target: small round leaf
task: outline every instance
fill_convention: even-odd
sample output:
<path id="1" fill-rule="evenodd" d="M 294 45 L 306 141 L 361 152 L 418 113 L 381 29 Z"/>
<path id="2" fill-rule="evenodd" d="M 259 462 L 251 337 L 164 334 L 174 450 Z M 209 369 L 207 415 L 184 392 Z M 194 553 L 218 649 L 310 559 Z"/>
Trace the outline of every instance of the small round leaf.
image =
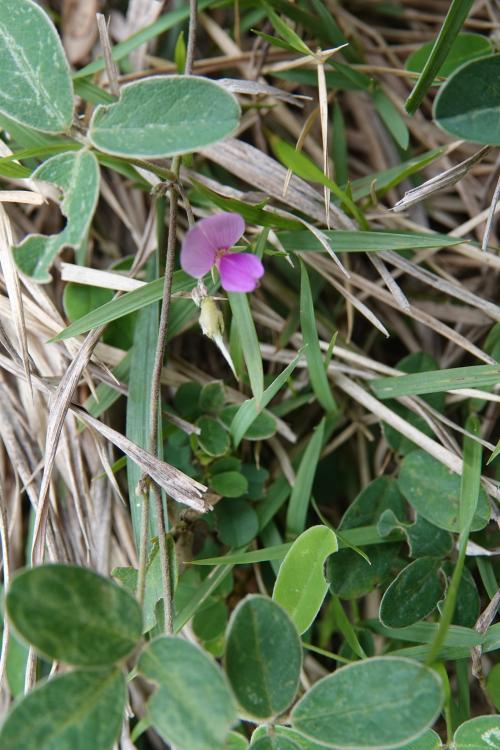
<path id="1" fill-rule="evenodd" d="M 435 608 L 443 595 L 445 587 L 445 576 L 440 569 L 442 561 L 438 558 L 424 557 L 414 561 L 404 568 L 386 590 L 382 599 L 380 607 L 380 619 L 386 626 L 398 628 L 411 625 L 429 615 Z"/>
<path id="2" fill-rule="evenodd" d="M 302 659 L 301 644 L 296 630 L 285 611 L 278 604 L 263 596 L 247 596 L 234 610 L 228 628 L 224 661 L 227 674 L 240 705 L 249 715 L 263 719 L 278 715 L 288 707 L 294 698 L 298 688 Z"/>
<path id="3" fill-rule="evenodd" d="M 399 488 L 408 501 L 422 517 L 439 528 L 454 532 L 460 531 L 458 519 L 461 477 L 448 469 L 423 450 L 415 450 L 403 459 L 398 480 Z M 479 494 L 477 508 L 472 523 L 471 531 L 478 531 L 487 525 L 490 515 L 490 508 L 486 494 L 481 487 Z"/>
<path id="4" fill-rule="evenodd" d="M 50 564 L 22 571 L 13 578 L 5 600 L 8 616 L 18 633 L 39 651 L 50 658 L 78 666 L 101 666 L 113 663 L 126 657 L 136 646 L 142 632 L 142 619 L 140 607 L 134 598 L 120 586 L 88 569 L 70 565 Z"/>
<path id="5" fill-rule="evenodd" d="M 130 83 L 122 87 L 119 101 L 110 105 L 97 107 L 90 123 L 89 137 L 94 146 L 105 152 L 126 157 L 153 158 L 170 156 L 192 152 L 214 143 L 231 134 L 239 122 L 240 109 L 236 98 L 213 81 L 195 76 L 167 76 L 157 76 Z"/>
<path id="6" fill-rule="evenodd" d="M 443 64 L 438 72 L 438 76 L 448 77 L 459 67 L 465 63 L 478 58 L 488 55 L 491 51 L 491 41 L 485 36 L 480 34 L 470 33 L 462 33 L 457 36 L 453 43 Z M 408 58 L 404 67 L 408 70 L 420 73 L 423 69 L 432 50 L 435 42 L 429 42 L 416 49 Z"/>
<path id="7" fill-rule="evenodd" d="M 54 678 L 39 685 L 17 703 L 7 717 L 0 732 L 0 750 L 77 750 L 81 748 L 98 748 L 102 750 L 111 750 L 117 738 L 123 721 L 126 694 L 125 677 L 120 670 L 77 670 Z"/>
<path id="8" fill-rule="evenodd" d="M 441 710 L 443 699 L 443 689 L 439 678 L 435 672 L 413 660 L 399 657 L 374 657 L 344 667 L 317 682 L 303 697 L 292 711 L 292 725 L 300 733 L 331 748 L 366 750 L 398 747 L 416 739 L 432 725 Z"/>
<path id="9" fill-rule="evenodd" d="M 259 529 L 259 523 L 257 515 L 254 509 L 245 499 L 235 498 L 222 501 L 216 505 L 215 512 L 217 520 L 217 527 L 219 539 L 225 544 L 232 547 L 240 547 L 247 544 L 256 537 Z"/>

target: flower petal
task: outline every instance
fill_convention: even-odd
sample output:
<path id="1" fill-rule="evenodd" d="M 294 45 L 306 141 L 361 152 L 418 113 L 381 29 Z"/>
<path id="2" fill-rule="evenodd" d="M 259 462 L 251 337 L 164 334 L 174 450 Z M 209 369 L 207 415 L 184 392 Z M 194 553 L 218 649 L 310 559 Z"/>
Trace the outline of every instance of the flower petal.
<path id="1" fill-rule="evenodd" d="M 222 286 L 226 291 L 233 292 L 251 292 L 256 288 L 258 279 L 262 277 L 264 273 L 264 268 L 261 261 L 256 255 L 248 253 L 237 253 L 235 254 L 227 254 L 222 257 L 220 261 L 219 268 Z"/>
<path id="2" fill-rule="evenodd" d="M 245 224 L 243 218 L 238 214 L 227 212 L 222 212 L 203 219 L 198 222 L 196 226 L 199 226 L 200 230 L 205 236 L 208 243 L 214 250 L 229 249 L 239 240 L 243 233 L 245 228 Z"/>
<path id="3" fill-rule="evenodd" d="M 215 261 L 216 252 L 218 248 L 211 243 L 207 238 L 200 225 L 203 222 L 197 222 L 186 234 L 182 244 L 180 256 L 180 264 L 182 269 L 188 274 L 196 278 L 200 278 L 210 271 Z"/>

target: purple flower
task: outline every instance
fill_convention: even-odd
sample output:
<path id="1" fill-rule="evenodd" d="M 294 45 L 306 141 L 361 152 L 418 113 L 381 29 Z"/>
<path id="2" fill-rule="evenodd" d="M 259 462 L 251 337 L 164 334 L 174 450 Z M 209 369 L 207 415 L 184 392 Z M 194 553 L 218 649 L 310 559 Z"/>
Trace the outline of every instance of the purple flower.
<path id="1" fill-rule="evenodd" d="M 197 222 L 187 233 L 182 244 L 180 259 L 181 266 L 184 271 L 195 278 L 201 278 L 215 266 L 219 271 L 222 287 L 229 292 L 251 292 L 256 288 L 258 280 L 264 275 L 264 269 L 261 261 L 256 255 L 249 253 L 229 253 L 230 249 L 242 236 L 245 226 L 243 218 L 238 214 L 223 212 L 203 219 Z"/>

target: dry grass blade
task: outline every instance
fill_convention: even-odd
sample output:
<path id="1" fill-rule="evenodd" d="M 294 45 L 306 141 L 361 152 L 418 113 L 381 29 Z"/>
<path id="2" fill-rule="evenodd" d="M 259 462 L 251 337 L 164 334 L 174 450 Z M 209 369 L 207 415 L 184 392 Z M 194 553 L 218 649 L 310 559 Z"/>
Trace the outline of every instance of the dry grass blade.
<path id="1" fill-rule="evenodd" d="M 460 180 L 469 172 L 471 168 L 485 157 L 491 150 L 492 146 L 485 146 L 478 151 L 472 156 L 467 159 L 432 178 L 417 187 L 406 192 L 403 198 L 394 205 L 393 210 L 399 212 L 404 210 L 418 203 L 434 193 L 456 184 Z"/>
<path id="2" fill-rule="evenodd" d="M 0 538 L 2 557 L 3 583 L 5 591 L 8 587 L 10 582 L 10 565 L 8 521 L 4 493 L 2 483 L 0 480 Z M 0 688 L 2 687 L 6 674 L 7 657 L 9 644 L 10 630 L 8 621 L 4 619 L 2 637 L 2 644 L 0 654 Z"/>
<path id="3" fill-rule="evenodd" d="M 483 251 L 487 250 L 490 236 L 492 231 L 497 205 L 500 198 L 500 178 L 499 176 L 492 200 L 489 211 L 488 212 L 488 216 L 482 243 L 482 249 Z"/>
<path id="4" fill-rule="evenodd" d="M 295 95 L 278 88 L 259 81 L 251 81 L 239 79 L 226 78 L 216 79 L 217 84 L 234 94 L 270 96 L 284 101 L 292 105 L 300 107 L 304 107 L 304 102 L 312 98 L 304 95 Z"/>
<path id="5" fill-rule="evenodd" d="M 146 282 L 137 280 L 116 272 L 104 271 L 70 263 L 62 262 L 60 266 L 62 280 L 75 283 L 126 292 L 131 291 L 145 285 Z"/>
<path id="6" fill-rule="evenodd" d="M 28 384 L 31 391 L 31 380 L 27 338 L 25 321 L 19 277 L 13 256 L 12 249 L 14 244 L 10 221 L 2 205 L 0 203 L 0 262 L 12 312 L 12 317 L 18 340 L 22 358 L 24 370 Z"/>

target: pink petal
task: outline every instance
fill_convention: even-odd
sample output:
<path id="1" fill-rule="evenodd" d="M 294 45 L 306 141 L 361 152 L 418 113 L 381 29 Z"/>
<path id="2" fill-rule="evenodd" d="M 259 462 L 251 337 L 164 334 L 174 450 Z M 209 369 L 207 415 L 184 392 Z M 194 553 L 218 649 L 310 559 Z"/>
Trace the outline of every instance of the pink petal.
<path id="1" fill-rule="evenodd" d="M 222 212 L 200 220 L 197 225 L 206 238 L 207 242 L 214 250 L 229 249 L 239 240 L 243 233 L 245 228 L 245 224 L 243 218 L 238 214 L 226 212 Z"/>
<path id="2" fill-rule="evenodd" d="M 237 253 L 235 254 L 227 254 L 222 257 L 220 261 L 219 268 L 222 286 L 226 291 L 233 292 L 251 292 L 256 288 L 258 279 L 262 277 L 264 273 L 264 268 L 261 261 L 256 255 L 248 253 Z"/>
<path id="3" fill-rule="evenodd" d="M 215 261 L 216 252 L 217 248 L 212 246 L 208 241 L 200 226 L 201 221 L 192 227 L 186 234 L 182 244 L 180 256 L 180 264 L 182 269 L 188 274 L 196 278 L 200 278 L 210 271 Z"/>
<path id="4" fill-rule="evenodd" d="M 186 273 L 198 279 L 208 273 L 214 264 L 217 250 L 230 248 L 242 236 L 244 229 L 244 221 L 241 216 L 231 213 L 220 213 L 201 220 L 194 225 L 187 233 L 182 244 L 180 258 L 181 267 Z"/>

